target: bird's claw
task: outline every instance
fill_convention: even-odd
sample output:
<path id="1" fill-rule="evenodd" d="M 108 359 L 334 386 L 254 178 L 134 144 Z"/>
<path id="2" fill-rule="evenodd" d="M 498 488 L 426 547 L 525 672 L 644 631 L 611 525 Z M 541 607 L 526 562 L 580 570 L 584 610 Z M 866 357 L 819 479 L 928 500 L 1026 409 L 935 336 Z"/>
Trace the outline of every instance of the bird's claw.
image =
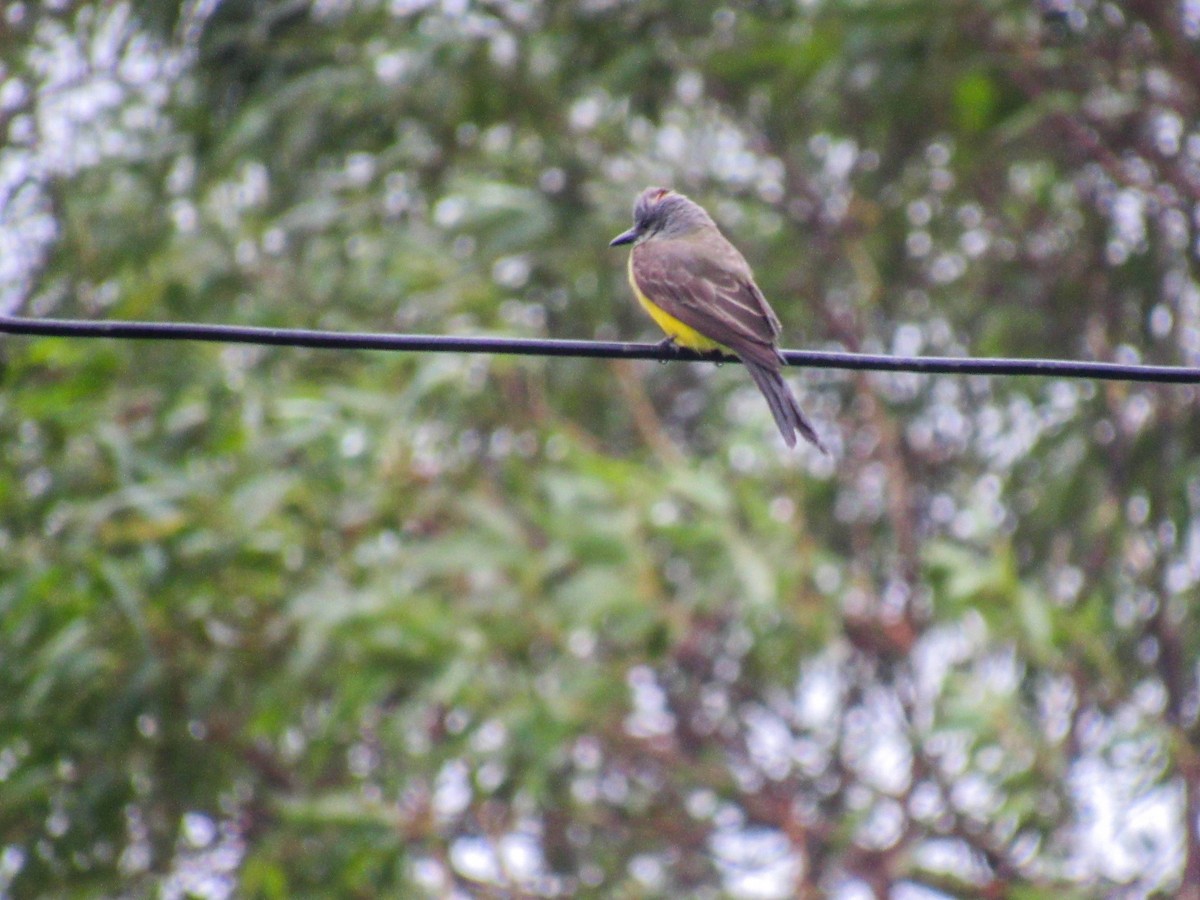
<path id="1" fill-rule="evenodd" d="M 673 356 L 678 357 L 680 352 L 680 347 L 675 341 L 673 337 L 668 336 L 662 340 L 657 344 L 657 348 L 662 351 L 670 351 Z"/>

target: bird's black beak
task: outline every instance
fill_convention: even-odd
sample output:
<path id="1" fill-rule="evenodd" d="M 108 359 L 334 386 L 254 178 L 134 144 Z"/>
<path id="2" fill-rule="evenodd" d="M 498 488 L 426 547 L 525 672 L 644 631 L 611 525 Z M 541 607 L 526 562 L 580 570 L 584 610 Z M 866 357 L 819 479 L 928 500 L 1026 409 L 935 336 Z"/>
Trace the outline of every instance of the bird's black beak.
<path id="1" fill-rule="evenodd" d="M 611 241 L 609 246 L 613 247 L 632 243 L 639 237 L 640 231 L 636 225 L 616 237 Z"/>

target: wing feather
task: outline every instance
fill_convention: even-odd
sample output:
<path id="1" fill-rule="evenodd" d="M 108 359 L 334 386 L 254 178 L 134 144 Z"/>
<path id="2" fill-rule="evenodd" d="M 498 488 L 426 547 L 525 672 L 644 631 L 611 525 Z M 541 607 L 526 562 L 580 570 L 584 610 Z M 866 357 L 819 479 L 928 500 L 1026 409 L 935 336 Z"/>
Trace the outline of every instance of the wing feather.
<path id="1" fill-rule="evenodd" d="M 704 335 L 728 347 L 740 356 L 777 368 L 781 364 L 774 345 L 780 334 L 779 321 L 754 281 L 749 267 L 739 252 L 715 230 L 689 238 L 666 240 L 650 240 L 633 249 L 633 273 L 642 292 L 665 312 Z"/>
<path id="2" fill-rule="evenodd" d="M 795 445 L 797 432 L 824 452 L 828 452 L 780 373 L 784 362 L 775 345 L 780 335 L 780 322 L 757 286 L 745 258 L 715 229 L 704 229 L 689 237 L 645 241 L 633 248 L 632 273 L 640 291 L 667 314 L 733 351 L 745 364 L 766 401 L 788 447 Z"/>

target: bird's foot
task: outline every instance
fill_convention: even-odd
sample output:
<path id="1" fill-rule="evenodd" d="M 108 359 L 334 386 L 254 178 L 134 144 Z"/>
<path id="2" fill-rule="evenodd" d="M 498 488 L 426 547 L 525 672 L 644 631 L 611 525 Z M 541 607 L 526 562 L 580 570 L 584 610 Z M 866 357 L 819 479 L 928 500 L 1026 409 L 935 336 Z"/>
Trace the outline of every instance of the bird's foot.
<path id="1" fill-rule="evenodd" d="M 680 347 L 675 341 L 673 337 L 668 336 L 662 340 L 656 345 L 659 350 L 664 351 L 669 351 L 673 357 L 678 358 L 680 354 Z M 664 364 L 669 360 L 661 358 L 657 361 Z"/>

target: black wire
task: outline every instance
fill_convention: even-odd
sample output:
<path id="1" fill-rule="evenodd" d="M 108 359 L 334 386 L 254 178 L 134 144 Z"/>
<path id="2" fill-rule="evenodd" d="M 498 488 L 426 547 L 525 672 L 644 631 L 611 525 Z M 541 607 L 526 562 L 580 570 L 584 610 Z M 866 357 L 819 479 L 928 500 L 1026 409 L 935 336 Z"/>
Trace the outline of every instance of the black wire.
<path id="1" fill-rule="evenodd" d="M 337 349 L 360 349 L 423 352 L 485 353 L 559 357 L 697 361 L 712 360 L 713 356 L 657 344 L 501 337 L 390 334 L 253 327 L 191 323 L 38 319 L 0 315 L 0 333 L 66 337 L 155 340 L 178 340 Z M 1043 359 L 928 357 L 910 357 L 831 351 L 786 350 L 782 353 L 790 365 L 815 368 L 971 375 L 1047 376 L 1161 383 L 1200 383 L 1200 368 Z M 727 362 L 737 362 L 735 357 L 722 357 Z"/>

